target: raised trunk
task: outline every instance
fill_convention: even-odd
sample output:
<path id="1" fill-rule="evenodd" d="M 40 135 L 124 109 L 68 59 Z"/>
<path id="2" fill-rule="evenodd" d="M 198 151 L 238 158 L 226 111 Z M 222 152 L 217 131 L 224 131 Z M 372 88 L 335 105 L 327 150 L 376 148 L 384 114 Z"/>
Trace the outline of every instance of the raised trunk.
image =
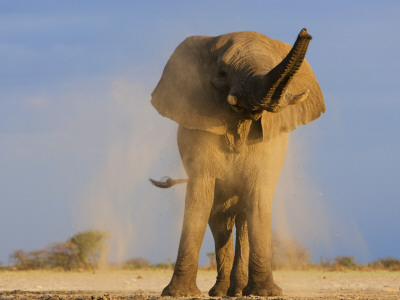
<path id="1" fill-rule="evenodd" d="M 309 43 L 312 38 L 307 32 L 307 31 L 304 27 L 299 34 L 294 45 L 286 57 L 273 69 L 265 75 L 266 95 L 264 96 L 259 104 L 259 109 L 264 109 L 268 111 L 275 112 L 288 105 L 294 103 L 290 103 L 284 95 L 289 83 L 300 67 L 305 57 Z"/>

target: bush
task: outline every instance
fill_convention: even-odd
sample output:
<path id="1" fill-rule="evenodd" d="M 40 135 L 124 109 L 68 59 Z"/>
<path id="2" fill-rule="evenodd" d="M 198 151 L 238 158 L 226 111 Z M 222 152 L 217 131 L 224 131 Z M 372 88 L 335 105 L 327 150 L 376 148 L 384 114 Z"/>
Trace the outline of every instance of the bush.
<path id="1" fill-rule="evenodd" d="M 216 269 L 217 267 L 216 257 L 215 252 L 209 252 L 206 254 L 209 259 L 209 265 L 207 267 L 210 269 Z"/>
<path id="2" fill-rule="evenodd" d="M 66 271 L 78 268 L 79 264 L 78 259 L 78 249 L 74 243 L 70 239 L 66 241 L 59 243 L 53 243 L 47 250 L 49 254 L 49 265 L 54 268 L 61 268 Z"/>
<path id="3" fill-rule="evenodd" d="M 106 248 L 105 245 L 105 240 L 108 239 L 108 234 L 104 232 L 95 230 L 91 230 L 83 232 L 79 232 L 71 238 L 64 242 L 58 243 L 54 243 L 50 246 L 44 249 L 27 252 L 23 250 L 17 250 L 11 253 L 9 260 L 10 266 L 18 270 L 46 269 L 47 268 L 61 268 L 66 271 L 80 268 L 89 269 L 97 268 L 101 259 L 104 258 Z"/>
<path id="4" fill-rule="evenodd" d="M 307 268 L 311 264 L 311 260 L 310 255 L 306 247 L 303 246 L 293 239 L 279 237 L 274 232 L 272 235 L 272 269 L 290 269 L 299 270 Z"/>
<path id="5" fill-rule="evenodd" d="M 338 256 L 333 259 L 321 258 L 320 265 L 323 267 L 333 271 L 358 270 L 365 269 L 365 268 L 358 264 L 355 259 L 354 257 L 346 256 Z"/>
<path id="6" fill-rule="evenodd" d="M 28 252 L 28 253 L 23 250 L 15 250 L 10 256 L 10 264 L 14 266 L 16 269 L 21 270 L 42 269 L 48 267 L 48 254 L 46 250 L 39 250 Z"/>
<path id="7" fill-rule="evenodd" d="M 359 264 L 355 261 L 354 257 L 346 256 L 338 256 L 340 257 L 336 257 L 334 261 L 334 265 L 338 267 L 343 267 L 349 269 L 356 269 L 358 265 Z"/>
<path id="8" fill-rule="evenodd" d="M 400 271 L 400 259 L 395 258 L 391 257 L 387 257 L 385 258 L 379 259 L 368 264 L 368 267 L 375 269 L 385 270 L 394 271 Z"/>
<path id="9" fill-rule="evenodd" d="M 154 268 L 159 269 L 173 269 L 175 265 L 175 263 L 159 263 L 155 265 L 153 265 Z"/>
<path id="10" fill-rule="evenodd" d="M 122 266 L 125 269 L 138 269 L 147 268 L 150 266 L 150 262 L 147 260 L 143 258 L 133 258 L 124 262 Z"/>

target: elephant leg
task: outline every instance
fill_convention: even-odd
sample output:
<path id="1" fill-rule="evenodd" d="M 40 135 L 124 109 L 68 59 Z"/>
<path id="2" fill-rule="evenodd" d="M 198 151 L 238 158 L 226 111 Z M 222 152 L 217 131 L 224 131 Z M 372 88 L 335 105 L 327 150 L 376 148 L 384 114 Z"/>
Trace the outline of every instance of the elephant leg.
<path id="1" fill-rule="evenodd" d="M 282 290 L 274 283 L 273 279 L 271 261 L 271 213 L 273 192 L 273 188 L 269 188 L 265 186 L 260 186 L 248 193 L 249 198 L 246 201 L 246 215 L 248 226 L 249 248 L 249 272 L 248 283 L 243 291 L 243 295 L 270 296 L 277 296 L 282 295 Z"/>
<path id="2" fill-rule="evenodd" d="M 249 252 L 248 231 L 247 227 L 246 214 L 244 208 L 242 208 L 236 217 L 235 223 L 236 227 L 236 240 L 234 261 L 233 266 L 230 277 L 230 285 L 228 290 L 227 295 L 233 297 L 237 297 L 242 296 L 242 292 L 244 288 L 248 282 L 248 266 Z"/>
<path id="3" fill-rule="evenodd" d="M 235 217 L 229 209 L 221 211 L 217 210 L 221 199 L 215 199 L 212 213 L 209 221 L 209 225 L 213 235 L 215 243 L 215 248 L 218 276 L 215 285 L 210 289 L 209 294 L 211 296 L 216 296 L 221 297 L 227 295 L 227 291 L 230 283 L 230 275 L 232 267 L 233 257 L 233 239 L 232 232 L 235 221 Z"/>
<path id="4" fill-rule="evenodd" d="M 212 207 L 213 203 L 215 179 L 205 176 L 199 177 L 189 178 L 186 194 L 183 225 L 177 259 L 172 279 L 168 286 L 163 289 L 162 296 L 182 297 L 197 296 L 202 295 L 196 284 L 199 253 Z"/>

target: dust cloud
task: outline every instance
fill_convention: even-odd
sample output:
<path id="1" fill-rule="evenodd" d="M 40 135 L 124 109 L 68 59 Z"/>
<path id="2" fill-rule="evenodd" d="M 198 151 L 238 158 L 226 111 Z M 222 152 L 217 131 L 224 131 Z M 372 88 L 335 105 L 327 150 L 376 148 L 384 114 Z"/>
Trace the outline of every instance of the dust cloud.
<path id="1" fill-rule="evenodd" d="M 186 178 L 176 144 L 176 124 L 169 119 L 161 117 L 150 104 L 150 91 L 132 82 L 121 79 L 117 79 L 112 82 L 109 95 L 104 95 L 109 99 L 106 108 L 108 120 L 98 129 L 107 132 L 106 155 L 81 193 L 74 208 L 78 230 L 97 229 L 108 231 L 111 237 L 109 241 L 110 246 L 109 261 L 118 262 L 135 257 L 144 257 L 154 263 L 175 259 L 181 230 L 185 195 L 185 184 L 165 190 L 156 189 L 149 183 L 148 178 L 157 178 L 166 175 L 176 178 Z M 296 134 L 292 134 L 283 169 L 275 193 L 273 207 L 273 229 L 279 236 L 293 238 L 308 248 L 314 262 L 318 262 L 322 256 L 330 258 L 341 255 L 353 256 L 357 253 L 363 253 L 366 260 L 370 257 L 368 248 L 356 225 L 351 220 L 347 220 L 336 211 L 332 211 L 324 196 L 323 190 L 313 183 L 313 177 L 317 174 L 306 174 L 302 166 L 307 163 L 308 142 Z M 214 251 L 211 233 L 208 228 L 199 258 L 201 263 L 207 262 L 205 253 Z"/>
<path id="2" fill-rule="evenodd" d="M 183 177 L 181 164 L 176 147 L 176 125 L 172 122 L 159 116 L 150 103 L 150 91 L 134 83 L 121 79 L 117 79 L 112 82 L 109 95 L 105 95 L 110 99 L 106 109 L 108 118 L 107 122 L 98 122 L 108 124 L 98 129 L 109 132 L 104 135 L 109 137 L 106 146 L 104 161 L 100 162 L 91 179 L 78 198 L 76 207 L 74 209 L 78 230 L 95 229 L 107 231 L 111 237 L 109 241 L 110 248 L 109 261 L 114 262 L 121 262 L 132 257 L 143 257 L 154 262 L 164 261 L 169 257 L 175 258 L 180 230 L 180 220 L 176 218 L 177 212 L 183 211 L 183 201 L 160 198 L 160 192 L 149 183 L 148 178 L 158 176 L 163 173 Z M 165 198 L 182 198 L 174 194 L 182 193 L 182 189 L 178 187 L 170 191 L 161 191 Z"/>
<path id="3" fill-rule="evenodd" d="M 329 203 L 330 199 L 326 198 L 323 190 L 317 184 L 313 177 L 319 174 L 307 174 L 303 166 L 309 164 L 308 160 L 312 158 L 310 154 L 312 145 L 310 139 L 301 134 L 292 133 L 283 169 L 275 191 L 273 207 L 273 230 L 282 237 L 296 240 L 307 247 L 313 262 L 319 263 L 321 258 L 333 258 L 337 256 L 355 256 L 362 261 L 369 261 L 371 254 L 366 243 L 357 226 L 350 218 L 341 215 L 340 211 L 334 211 Z"/>

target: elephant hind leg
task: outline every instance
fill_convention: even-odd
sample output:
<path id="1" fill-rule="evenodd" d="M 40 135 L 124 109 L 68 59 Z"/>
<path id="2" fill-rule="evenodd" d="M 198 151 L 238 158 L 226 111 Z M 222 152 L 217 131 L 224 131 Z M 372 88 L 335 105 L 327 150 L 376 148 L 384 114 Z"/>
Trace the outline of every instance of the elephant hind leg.
<path id="1" fill-rule="evenodd" d="M 230 277 L 230 285 L 226 295 L 233 297 L 238 297 L 242 296 L 242 292 L 244 288 L 248 282 L 248 266 L 249 252 L 248 233 L 246 217 L 245 209 L 243 208 L 238 211 L 235 222 L 236 230 L 236 240 L 234 261 L 233 266 Z"/>
<path id="2" fill-rule="evenodd" d="M 232 268 L 233 258 L 233 238 L 232 233 L 235 221 L 235 216 L 232 212 L 232 210 L 229 206 L 230 203 L 237 201 L 237 197 L 234 197 L 220 205 L 219 199 L 216 199 L 211 216 L 209 220 L 209 225 L 213 235 L 215 243 L 215 248 L 217 264 L 217 269 L 218 273 L 216 282 L 209 292 L 209 296 L 218 297 L 226 296 L 230 283 L 230 273 Z"/>

